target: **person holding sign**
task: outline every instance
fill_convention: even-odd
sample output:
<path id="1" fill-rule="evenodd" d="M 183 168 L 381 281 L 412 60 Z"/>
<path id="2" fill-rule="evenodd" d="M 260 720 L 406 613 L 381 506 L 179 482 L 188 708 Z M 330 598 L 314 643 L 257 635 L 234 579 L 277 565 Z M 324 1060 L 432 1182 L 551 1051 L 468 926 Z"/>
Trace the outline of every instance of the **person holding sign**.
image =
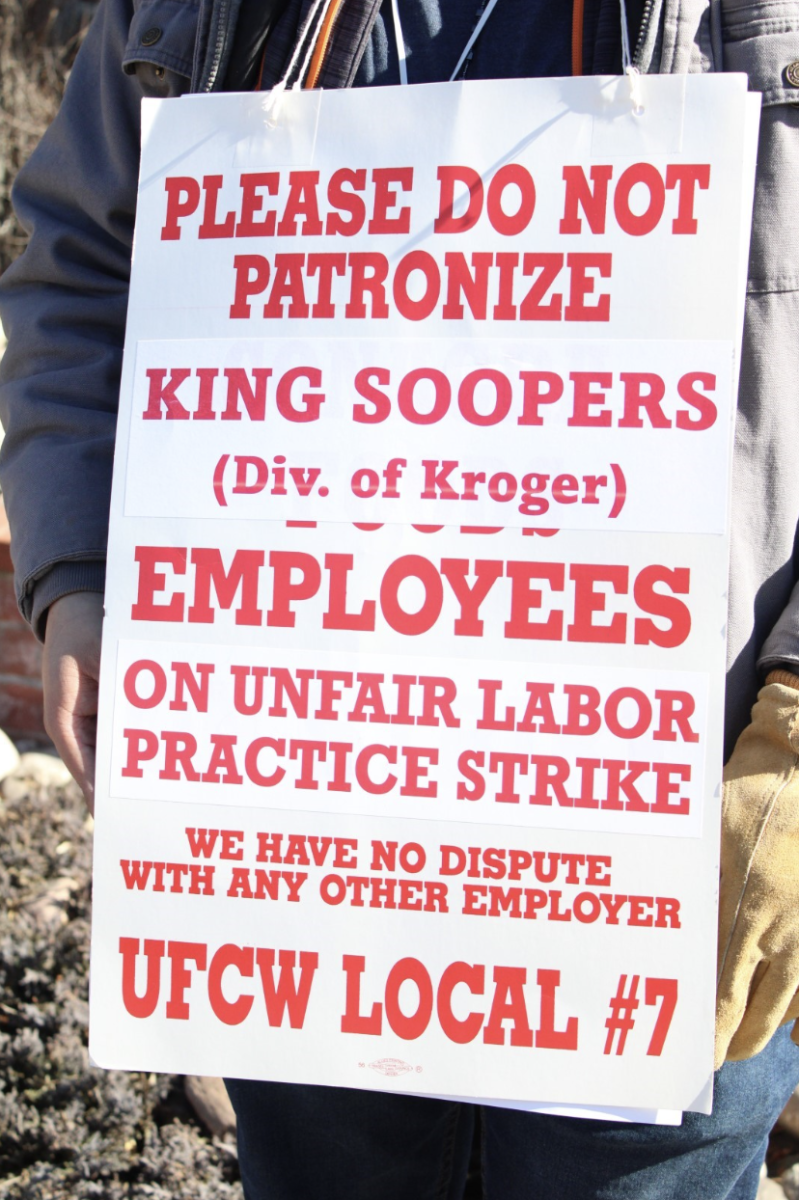
<path id="1" fill-rule="evenodd" d="M 628 38 L 640 72 L 674 74 L 743 69 L 764 99 L 735 461 L 726 718 L 729 757 L 723 814 L 716 1081 L 712 1116 L 688 1112 L 677 1127 L 585 1121 L 485 1106 L 483 1116 L 485 1181 L 490 1193 L 510 1198 L 543 1192 L 591 1197 L 753 1197 L 769 1128 L 799 1076 L 799 1053 L 783 1026 L 799 1017 L 799 856 L 799 732 L 799 600 L 794 559 L 799 503 L 795 406 L 789 402 L 799 363 L 795 313 L 799 259 L 790 202 L 799 181 L 799 13 L 737 1 L 669 0 L 627 5 L 625 26 L 609 0 L 559 6 L 510 0 L 487 4 L 479 20 L 454 0 L 421 0 L 207 4 L 200 10 L 163 0 L 135 8 L 125 0 L 105 0 L 75 66 L 61 112 L 18 182 L 16 202 L 33 240 L 3 283 L 1 300 L 10 345 L 2 367 L 2 481 L 11 524 L 20 606 L 45 644 L 46 726 L 91 803 L 105 551 L 116 409 L 131 257 L 142 97 L 303 86 L 326 89 L 476 79 L 618 73 Z M 462 1194 L 475 1115 L 472 1106 L 450 1101 L 338 1088 L 231 1080 L 247 1198 L 456 1196 Z M 195 191 L 177 186 L 164 240 L 179 241 L 181 219 L 198 213 L 210 242 L 227 236 L 212 177 Z M 252 254 L 239 268 L 231 318 L 243 317 L 266 287 L 264 262 Z M 203 415 L 201 396 L 192 415 L 162 371 L 150 416 L 190 420 Z M 575 319 L 596 321 L 586 269 L 570 264 L 568 289 Z M 683 384 L 683 426 L 701 423 L 709 395 Z M 637 391 L 627 425 L 658 421 L 658 402 Z M 237 225 L 265 222 L 262 194 L 243 194 Z M 160 562 L 152 561 L 147 604 L 161 603 Z M 580 487 L 589 506 L 599 496 L 599 475 L 582 475 Z M 601 424 L 595 392 L 581 400 L 583 419 Z M 578 498 L 563 474 L 553 500 L 567 505 Z M 683 182 L 675 221 L 691 226 Z M 584 629 L 602 605 L 589 587 Z M 437 471 L 430 486 L 443 493 L 453 477 Z M 150 751 L 145 737 L 133 746 L 142 761 Z"/>

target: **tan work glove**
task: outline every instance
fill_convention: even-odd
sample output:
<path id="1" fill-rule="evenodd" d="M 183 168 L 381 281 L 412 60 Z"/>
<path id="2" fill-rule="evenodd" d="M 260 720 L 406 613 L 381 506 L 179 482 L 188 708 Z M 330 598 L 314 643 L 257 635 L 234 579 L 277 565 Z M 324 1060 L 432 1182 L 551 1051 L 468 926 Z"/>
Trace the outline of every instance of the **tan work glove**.
<path id="1" fill-rule="evenodd" d="M 779 670 L 770 674 L 752 711 L 752 722 L 740 736 L 724 775 L 721 853 L 716 1044 L 716 1068 L 726 1060 L 747 1059 L 763 1049 L 778 1026 L 799 1017 L 799 722 L 799 678 Z M 799 1042 L 799 1025 L 792 1030 L 793 1040 Z"/>

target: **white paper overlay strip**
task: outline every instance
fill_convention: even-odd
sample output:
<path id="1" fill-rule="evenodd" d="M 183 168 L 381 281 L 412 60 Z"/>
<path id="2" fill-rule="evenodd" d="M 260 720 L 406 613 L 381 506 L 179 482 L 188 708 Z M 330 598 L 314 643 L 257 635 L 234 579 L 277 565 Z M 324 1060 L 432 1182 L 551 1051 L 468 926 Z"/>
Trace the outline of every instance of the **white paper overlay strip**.
<path id="1" fill-rule="evenodd" d="M 148 471 L 127 471 L 124 506 L 126 517 L 171 516 L 228 520 L 299 520 L 471 525 L 722 534 L 727 496 L 714 483 L 725 468 L 731 431 L 733 350 L 725 342 L 484 340 L 458 339 L 270 338 L 258 339 L 147 341 L 138 343 L 130 404 L 130 463 L 147 462 Z"/>
<path id="2" fill-rule="evenodd" d="M 706 674 L 696 672 L 506 663 L 498 675 L 496 662 L 425 658 L 423 675 L 408 676 L 408 660 L 398 655 L 364 655 L 342 658 L 341 653 L 183 644 L 161 665 L 163 642 L 120 642 L 118 672 L 123 684 L 115 703 L 110 795 L 193 805 L 208 803 L 339 813 L 661 836 L 699 836 L 702 827 L 705 739 L 708 711 Z"/>

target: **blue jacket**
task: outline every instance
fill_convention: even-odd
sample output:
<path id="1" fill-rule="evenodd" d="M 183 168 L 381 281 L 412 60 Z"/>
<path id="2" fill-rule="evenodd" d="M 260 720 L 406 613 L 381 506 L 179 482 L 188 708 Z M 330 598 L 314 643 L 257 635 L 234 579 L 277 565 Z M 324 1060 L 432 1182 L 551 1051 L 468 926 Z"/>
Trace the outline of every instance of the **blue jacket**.
<path id="1" fill-rule="evenodd" d="M 0 313 L 10 342 L 0 372 L 0 417 L 7 432 L 0 459 L 0 476 L 13 535 L 12 544 L 20 608 L 41 636 L 48 605 L 68 591 L 102 590 L 119 376 L 122 352 L 136 195 L 140 98 L 252 86 L 262 65 L 264 87 L 279 79 L 310 3 L 303 0 L 103 0 L 75 64 L 60 113 L 17 181 L 16 209 L 31 234 L 30 245 L 0 283 Z M 756 665 L 790 664 L 799 673 L 799 596 L 796 551 L 799 510 L 799 405 L 795 400 L 799 366 L 799 228 L 794 201 L 799 192 L 799 4 L 794 0 L 643 0 L 643 25 L 636 52 L 640 69 L 665 73 L 722 69 L 747 71 L 752 88 L 763 92 L 763 112 L 735 456 L 727 721 L 729 742 L 745 724 L 758 684 Z M 346 0 L 333 28 L 319 84 L 327 88 L 352 84 L 381 0 Z M 602 20 L 594 23 L 587 68 L 602 61 Z"/>

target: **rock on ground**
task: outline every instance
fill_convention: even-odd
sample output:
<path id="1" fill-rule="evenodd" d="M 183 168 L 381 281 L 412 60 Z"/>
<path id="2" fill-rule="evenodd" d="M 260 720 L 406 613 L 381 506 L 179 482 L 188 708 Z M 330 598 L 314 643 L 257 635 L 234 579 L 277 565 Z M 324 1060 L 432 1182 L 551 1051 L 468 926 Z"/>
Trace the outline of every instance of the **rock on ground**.
<path id="1" fill-rule="evenodd" d="M 17 769 L 20 759 L 18 752 L 10 738 L 0 729 L 0 781 Z"/>
<path id="2" fill-rule="evenodd" d="M 65 783 L 65 767 L 50 755 L 23 755 L 18 768 L 3 783 L 4 804 L 0 805 L 0 1200 L 242 1200 L 234 1148 L 206 1134 L 185 1098 L 182 1078 L 101 1070 L 90 1066 L 87 1050 L 87 998 L 92 823 L 74 782 Z M 21 787 L 8 789 L 12 777 Z"/>
<path id="3" fill-rule="evenodd" d="M 236 1116 L 223 1081 L 219 1078 L 188 1076 L 184 1080 L 185 1094 L 193 1110 L 206 1129 L 214 1136 L 220 1138 L 231 1138 L 235 1136 L 236 1128 Z"/>
<path id="4" fill-rule="evenodd" d="M 799 1164 L 793 1164 L 780 1178 L 780 1183 L 784 1197 L 788 1200 L 799 1200 Z"/>
<path id="5" fill-rule="evenodd" d="M 0 791 L 5 799 L 19 801 L 31 791 L 64 788 L 70 783 L 71 777 L 63 762 L 53 754 L 38 752 L 27 752 L 20 755 L 16 766 L 2 781 Z"/>

